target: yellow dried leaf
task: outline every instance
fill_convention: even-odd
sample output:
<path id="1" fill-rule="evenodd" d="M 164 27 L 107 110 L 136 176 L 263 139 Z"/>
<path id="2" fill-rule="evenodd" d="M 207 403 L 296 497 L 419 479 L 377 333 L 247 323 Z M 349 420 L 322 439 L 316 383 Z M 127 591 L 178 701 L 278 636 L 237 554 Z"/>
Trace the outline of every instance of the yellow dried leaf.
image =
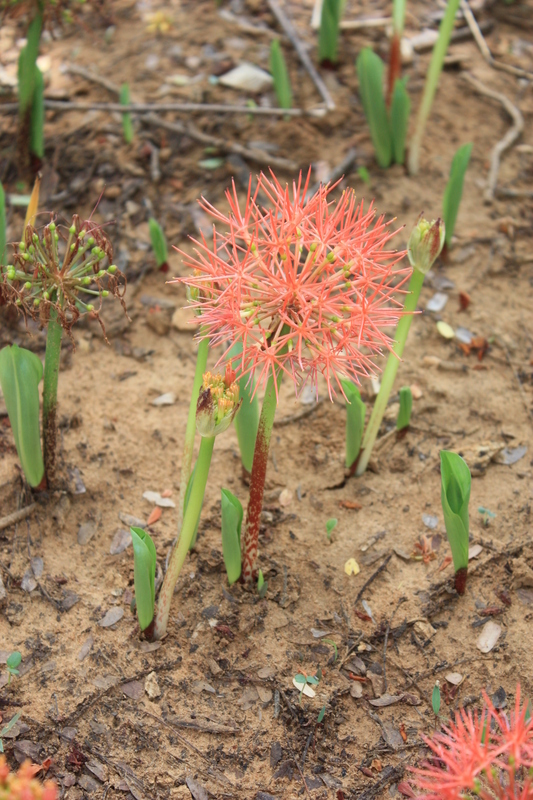
<path id="1" fill-rule="evenodd" d="M 345 564 L 344 568 L 346 575 L 355 575 L 359 574 L 360 570 L 359 564 L 354 558 L 350 558 Z"/>

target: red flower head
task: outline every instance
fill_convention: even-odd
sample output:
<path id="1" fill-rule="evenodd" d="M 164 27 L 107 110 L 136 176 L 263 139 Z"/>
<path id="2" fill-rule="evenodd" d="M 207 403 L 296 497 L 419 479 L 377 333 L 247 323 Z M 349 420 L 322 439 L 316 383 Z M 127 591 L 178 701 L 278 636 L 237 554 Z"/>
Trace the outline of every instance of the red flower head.
<path id="1" fill-rule="evenodd" d="M 395 268 L 405 253 L 386 248 L 394 233 L 381 215 L 376 221 L 372 203 L 366 212 L 351 190 L 344 191 L 337 202 L 329 199 L 334 186 L 323 186 L 307 200 L 308 180 L 283 187 L 272 173 L 270 179 L 261 173 L 254 194 L 250 187 L 243 212 L 240 207 L 235 187 L 225 192 L 231 209 L 227 217 L 204 200 L 202 206 L 225 230 L 214 228 L 212 246 L 202 237 L 196 244 L 195 257 L 185 254 L 185 263 L 194 269 L 190 277 L 174 279 L 189 286 L 192 307 L 201 314 L 202 334 L 214 345 L 224 343 L 227 347 L 219 362 L 226 360 L 229 348 L 236 341 L 242 342 L 243 352 L 232 363 L 243 374 L 257 372 L 258 385 L 265 382 L 278 369 L 290 375 L 298 392 L 307 381 L 316 386 L 319 373 L 325 377 L 331 397 L 339 383 L 338 372 L 359 383 L 362 376 L 376 374 L 375 358 L 391 348 L 393 341 L 385 330 L 394 327 L 402 313 L 402 304 L 396 297 L 412 270 Z M 258 206 L 260 193 L 272 203 L 269 209 Z"/>

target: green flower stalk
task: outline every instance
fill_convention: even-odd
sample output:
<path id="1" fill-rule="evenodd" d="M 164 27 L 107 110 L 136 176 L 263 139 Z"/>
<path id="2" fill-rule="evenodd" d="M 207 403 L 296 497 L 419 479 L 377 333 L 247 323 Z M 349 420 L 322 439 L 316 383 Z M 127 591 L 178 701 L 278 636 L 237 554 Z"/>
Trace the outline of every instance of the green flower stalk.
<path id="1" fill-rule="evenodd" d="M 395 336 L 395 343 L 389 356 L 382 378 L 381 385 L 363 440 L 361 453 L 357 466 L 356 475 L 361 476 L 367 468 L 394 383 L 409 331 L 413 314 L 416 308 L 425 276 L 440 253 L 444 244 L 445 232 L 444 223 L 440 218 L 430 222 L 420 217 L 411 234 L 408 245 L 408 256 L 413 270 L 404 305 L 404 313 L 398 323 Z"/>
<path id="2" fill-rule="evenodd" d="M 126 286 L 125 278 L 115 265 L 105 266 L 106 260 L 111 263 L 113 255 L 111 244 L 98 226 L 90 220 L 83 222 L 74 214 L 71 226 L 65 230 L 52 221 L 39 231 L 31 224 L 26 225 L 22 241 L 16 245 L 13 263 L 0 268 L 0 297 L 4 303 L 11 304 L 27 318 L 37 319 L 43 326 L 47 326 L 47 336 L 43 390 L 43 431 L 45 474 L 49 486 L 54 486 L 56 465 L 57 397 L 61 343 L 63 331 L 72 339 L 71 327 L 84 314 L 93 314 L 100 323 L 106 340 L 105 328 L 99 314 L 103 299 L 110 295 L 119 299 L 125 311 L 124 294 Z"/>
<path id="3" fill-rule="evenodd" d="M 469 505 L 471 485 L 471 474 L 466 462 L 457 454 L 444 450 L 440 452 L 441 466 L 441 500 L 446 530 L 452 553 L 455 575 L 455 589 L 461 596 L 465 592 L 467 576 L 469 544 Z"/>
<path id="4" fill-rule="evenodd" d="M 197 428 L 202 438 L 194 473 L 194 478 L 186 508 L 179 538 L 171 554 L 167 571 L 159 595 L 152 638 L 161 639 L 166 633 L 171 602 L 174 589 L 195 533 L 203 502 L 215 439 L 215 437 L 229 427 L 239 407 L 239 389 L 235 381 L 235 374 L 228 365 L 224 378 L 219 374 L 206 373 L 203 378 L 202 388 L 197 403 Z"/>

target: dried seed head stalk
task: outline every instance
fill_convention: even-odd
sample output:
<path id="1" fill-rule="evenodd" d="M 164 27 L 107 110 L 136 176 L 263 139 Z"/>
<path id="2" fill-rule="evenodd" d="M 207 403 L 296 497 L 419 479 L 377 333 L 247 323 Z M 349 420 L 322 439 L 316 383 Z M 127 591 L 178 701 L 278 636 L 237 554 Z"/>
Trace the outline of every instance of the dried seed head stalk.
<path id="1" fill-rule="evenodd" d="M 480 713 L 462 710 L 456 712 L 455 720 L 431 737 L 422 737 L 433 753 L 433 757 L 420 768 L 411 770 L 416 774 L 415 783 L 418 791 L 415 796 L 421 800 L 463 800 L 467 792 L 484 800 L 533 800 L 533 721 L 529 703 L 521 705 L 521 692 L 518 684 L 514 709 L 509 715 L 497 710 L 487 695 L 483 693 L 485 705 Z"/>
<path id="2" fill-rule="evenodd" d="M 307 200 L 308 178 L 293 184 L 292 192 L 271 174 L 270 178 L 261 173 L 254 194 L 250 186 L 243 212 L 234 188 L 226 193 L 231 211 L 226 216 L 204 200 L 202 206 L 219 224 L 214 228 L 212 245 L 203 238 L 196 242 L 196 256 L 183 255 L 193 274 L 174 280 L 188 285 L 190 306 L 201 314 L 202 334 L 213 344 L 243 342 L 242 354 L 232 362 L 242 375 L 256 371 L 258 387 L 279 369 L 290 377 L 298 393 L 307 382 L 317 387 L 318 376 L 323 374 L 331 397 L 340 386 L 338 372 L 356 381 L 378 372 L 375 359 L 391 348 L 393 341 L 386 329 L 392 330 L 403 312 L 398 296 L 412 269 L 395 267 L 405 254 L 387 247 L 394 233 L 381 215 L 378 219 L 372 205 L 365 211 L 351 190 L 344 191 L 338 201 L 329 200 L 334 186 L 323 186 Z M 258 204 L 259 191 L 267 196 L 272 207 L 262 209 Z M 228 358 L 226 349 L 219 362 Z"/>
<path id="3" fill-rule="evenodd" d="M 126 287 L 126 278 L 112 262 L 113 254 L 111 243 L 99 226 L 90 220 L 83 222 L 74 214 L 71 226 L 65 230 L 53 220 L 40 231 L 29 224 L 25 228 L 23 240 L 15 246 L 15 255 L 12 265 L 0 267 L 0 303 L 10 304 L 18 308 L 25 317 L 37 318 L 46 326 L 52 307 L 56 310 L 59 323 L 72 339 L 71 327 L 83 313 L 91 313 L 98 319 L 106 339 L 105 329 L 99 314 L 103 299 L 109 295 L 118 299 L 127 314 L 124 299 Z"/>

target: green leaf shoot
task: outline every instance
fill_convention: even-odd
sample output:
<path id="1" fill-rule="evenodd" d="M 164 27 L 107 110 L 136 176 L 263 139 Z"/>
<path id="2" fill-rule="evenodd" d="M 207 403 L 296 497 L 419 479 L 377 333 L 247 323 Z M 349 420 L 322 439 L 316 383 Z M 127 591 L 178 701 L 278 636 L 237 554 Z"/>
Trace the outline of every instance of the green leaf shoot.
<path id="1" fill-rule="evenodd" d="M 243 517 L 243 508 L 238 498 L 226 489 L 221 489 L 221 511 L 222 525 L 221 523 L 223 555 L 229 584 L 233 584 L 240 578 L 241 572 L 241 547 L 240 542 Z"/>
<path id="2" fill-rule="evenodd" d="M 457 454 L 443 449 L 440 453 L 441 467 L 441 500 L 447 536 L 450 544 L 455 572 L 464 571 L 465 575 L 468 564 L 469 536 L 469 514 L 468 510 L 471 486 L 471 474 L 466 462 Z M 456 588 L 459 590 L 456 580 Z"/>
<path id="3" fill-rule="evenodd" d="M 279 39 L 272 40 L 270 55 L 270 70 L 273 78 L 275 91 L 279 108 L 290 109 L 292 106 L 292 92 L 289 74 L 280 44 Z"/>
<path id="4" fill-rule="evenodd" d="M 43 375 L 43 366 L 37 355 L 14 344 L 3 348 L 0 352 L 0 382 L 20 462 L 28 483 L 33 487 L 38 487 L 44 475 L 44 465 L 41 446 L 39 411 L 39 392 L 38 387 Z"/>
<path id="5" fill-rule="evenodd" d="M 123 137 L 126 143 L 131 144 L 134 138 L 133 126 L 130 112 L 124 112 L 122 116 Z M 119 98 L 119 103 L 122 105 L 130 105 L 130 92 L 128 83 L 123 83 L 120 89 Z"/>
<path id="6" fill-rule="evenodd" d="M 435 716 L 438 716 L 440 710 L 441 704 L 441 694 L 440 689 L 438 681 L 433 688 L 432 697 L 432 706 Z"/>
<path id="7" fill-rule="evenodd" d="M 324 705 L 320 710 L 317 719 L 317 724 L 321 724 L 323 721 L 325 716 L 326 710 L 326 705 Z"/>
<path id="8" fill-rule="evenodd" d="M 403 164 L 405 159 L 405 145 L 408 131 L 410 110 L 410 99 L 406 87 L 406 79 L 396 80 L 392 96 L 390 112 L 390 119 L 392 142 L 392 148 L 394 161 L 398 164 Z"/>
<path id="9" fill-rule="evenodd" d="M 20 53 L 18 64 L 19 102 L 19 117 L 24 118 L 32 106 L 34 93 L 36 73 L 36 63 L 38 55 L 43 18 L 42 12 L 37 12 L 28 27 L 26 44 Z"/>
<path id="10" fill-rule="evenodd" d="M 165 235 L 162 228 L 155 218 L 151 217 L 148 221 L 149 230 L 152 248 L 159 268 L 165 265 L 168 259 L 168 249 Z"/>
<path id="11" fill-rule="evenodd" d="M 327 537 L 330 541 L 332 532 L 338 523 L 338 520 L 335 518 L 331 518 L 327 520 L 326 525 L 326 526 Z"/>
<path id="12" fill-rule="evenodd" d="M 400 431 L 408 427 L 410 423 L 413 399 L 410 387 L 405 386 L 400 389 L 399 394 L 400 407 L 396 425 L 396 429 Z"/>
<path id="13" fill-rule="evenodd" d="M 341 383 L 346 399 L 346 466 L 349 470 L 354 463 L 359 455 L 364 429 L 366 407 L 357 388 L 352 382 L 345 378 L 341 378 Z"/>
<path id="14" fill-rule="evenodd" d="M 391 130 L 383 92 L 383 74 L 384 66 L 382 60 L 370 48 L 366 47 L 361 50 L 357 60 L 356 65 L 359 82 L 359 92 L 364 112 L 368 123 L 377 161 L 380 167 L 385 168 L 389 166 L 392 160 L 392 141 Z"/>
<path id="15" fill-rule="evenodd" d="M 323 0 L 320 29 L 319 31 L 318 56 L 320 64 L 327 61 L 335 65 L 338 59 L 338 50 L 339 30 L 342 6 L 342 0 Z"/>
<path id="16" fill-rule="evenodd" d="M 13 651 L 8 657 L 6 661 L 6 665 L 8 670 L 14 674 L 18 674 L 17 668 L 20 664 L 22 660 L 22 654 L 18 651 Z"/>
<path id="17" fill-rule="evenodd" d="M 368 170 L 365 166 L 361 165 L 357 168 L 357 173 L 363 182 L 370 188 L 371 180 L 370 175 Z"/>
<path id="18" fill-rule="evenodd" d="M 132 539 L 134 558 L 134 583 L 137 614 L 141 632 L 149 627 L 153 620 L 155 607 L 155 577 L 157 556 L 155 546 L 149 534 L 139 527 L 130 527 Z"/>
<path id="19" fill-rule="evenodd" d="M 45 117 L 44 102 L 44 81 L 42 72 L 36 64 L 35 69 L 34 89 L 31 109 L 30 126 L 30 151 L 41 160 L 44 156 L 44 121 Z"/>
<path id="20" fill-rule="evenodd" d="M 268 587 L 268 582 L 265 580 L 261 569 L 259 569 L 258 575 L 257 586 L 257 590 L 260 598 L 262 599 L 266 596 Z"/>
<path id="21" fill-rule="evenodd" d="M 21 712 L 17 712 L 11 719 L 0 731 L 0 755 L 4 752 L 2 737 L 6 736 L 9 732 L 15 725 L 21 716 Z"/>
<path id="22" fill-rule="evenodd" d="M 457 218 L 463 190 L 464 178 L 470 159 L 473 144 L 469 143 L 460 147 L 456 152 L 452 161 L 449 178 L 444 194 L 442 207 L 445 226 L 445 241 L 447 246 L 450 246 Z"/>

